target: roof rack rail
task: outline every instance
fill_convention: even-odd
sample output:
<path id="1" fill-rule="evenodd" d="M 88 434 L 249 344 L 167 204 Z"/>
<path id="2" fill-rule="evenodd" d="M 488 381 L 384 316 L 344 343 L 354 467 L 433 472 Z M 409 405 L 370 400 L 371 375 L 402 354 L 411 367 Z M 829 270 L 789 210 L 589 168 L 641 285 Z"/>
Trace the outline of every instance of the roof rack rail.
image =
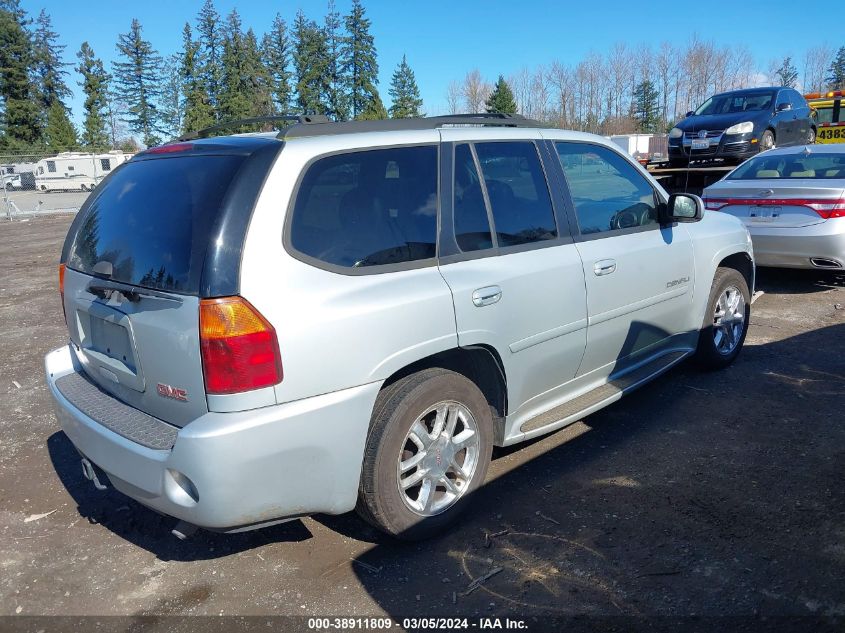
<path id="1" fill-rule="evenodd" d="M 282 115 L 272 115 L 240 119 L 221 123 L 196 131 L 190 132 L 176 139 L 177 142 L 181 142 L 193 140 L 201 138 L 207 138 L 213 132 L 219 131 L 238 126 L 252 124 L 277 122 L 281 121 L 286 122 L 294 122 L 300 125 L 305 125 L 323 123 L 329 123 L 330 119 L 323 115 L 286 114 Z"/>
<path id="2" fill-rule="evenodd" d="M 448 125 L 473 125 L 503 127 L 521 127 L 534 128 L 545 127 L 544 123 L 515 114 L 497 113 L 473 113 L 444 115 L 431 117 L 337 122 L 332 122 L 327 119 L 323 121 L 308 121 L 307 125 L 295 124 L 280 131 L 277 138 L 282 139 L 350 133 L 385 131 L 418 130 L 435 129 Z"/>

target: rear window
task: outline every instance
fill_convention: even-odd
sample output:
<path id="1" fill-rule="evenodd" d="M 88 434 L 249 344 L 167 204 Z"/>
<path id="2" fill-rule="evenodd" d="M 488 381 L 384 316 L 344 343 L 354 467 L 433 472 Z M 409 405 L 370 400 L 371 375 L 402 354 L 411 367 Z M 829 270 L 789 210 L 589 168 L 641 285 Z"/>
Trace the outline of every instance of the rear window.
<path id="1" fill-rule="evenodd" d="M 433 258 L 436 253 L 437 211 L 437 148 L 433 146 L 417 146 L 350 152 L 320 159 L 310 166 L 297 193 L 290 232 L 290 241 L 293 248 L 303 254 L 331 265 L 349 268 L 362 268 L 379 265 L 398 264 Z"/>
<path id="2" fill-rule="evenodd" d="M 243 156 L 216 156 L 189 156 L 143 160 L 126 163 L 96 190 L 71 244 L 67 264 L 72 269 L 91 274 L 95 265 L 102 261 L 112 264 L 112 280 L 129 284 L 187 294 L 197 294 L 205 255 L 209 245 L 210 235 L 229 185 L 244 160 Z"/>
<path id="3" fill-rule="evenodd" d="M 803 152 L 791 155 L 760 156 L 747 161 L 727 176 L 726 180 L 786 179 L 796 178 L 809 179 L 845 179 L 845 154 L 829 152 L 815 152 L 809 154 Z"/>

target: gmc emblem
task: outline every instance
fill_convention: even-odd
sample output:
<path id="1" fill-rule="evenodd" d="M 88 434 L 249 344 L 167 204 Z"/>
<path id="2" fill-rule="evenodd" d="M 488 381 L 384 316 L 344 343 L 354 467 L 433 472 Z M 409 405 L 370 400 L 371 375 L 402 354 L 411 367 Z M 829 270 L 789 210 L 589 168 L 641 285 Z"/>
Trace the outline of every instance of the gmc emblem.
<path id="1" fill-rule="evenodd" d="M 157 386 L 157 392 L 162 397 L 174 399 L 180 401 L 188 401 L 187 393 L 185 389 L 177 388 L 166 384 L 158 383 Z"/>

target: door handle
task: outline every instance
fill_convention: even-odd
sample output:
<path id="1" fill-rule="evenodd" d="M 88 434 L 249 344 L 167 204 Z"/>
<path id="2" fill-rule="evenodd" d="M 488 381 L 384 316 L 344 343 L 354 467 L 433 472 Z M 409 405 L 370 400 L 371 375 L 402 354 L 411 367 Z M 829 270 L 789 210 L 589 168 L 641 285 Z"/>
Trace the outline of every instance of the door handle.
<path id="1" fill-rule="evenodd" d="M 472 294 L 472 298 L 473 304 L 477 307 L 481 307 L 495 303 L 501 299 L 502 291 L 499 286 L 489 286 L 475 290 Z"/>
<path id="2" fill-rule="evenodd" d="M 616 270 L 617 264 L 615 260 L 611 259 L 606 259 L 595 262 L 594 267 L 594 274 L 598 276 L 606 275 L 612 273 Z"/>

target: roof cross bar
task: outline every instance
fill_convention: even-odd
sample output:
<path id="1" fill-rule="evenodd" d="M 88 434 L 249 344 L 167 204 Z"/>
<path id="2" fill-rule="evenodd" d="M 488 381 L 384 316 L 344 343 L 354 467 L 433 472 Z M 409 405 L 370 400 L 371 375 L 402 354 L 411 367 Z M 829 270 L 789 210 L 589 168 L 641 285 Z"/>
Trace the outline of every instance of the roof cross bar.
<path id="1" fill-rule="evenodd" d="M 231 121 L 223 122 L 200 130 L 187 133 L 175 140 L 182 142 L 208 137 L 211 133 L 243 125 L 263 123 L 281 122 L 294 122 L 301 125 L 305 125 L 319 123 L 329 123 L 330 121 L 325 115 L 286 114 L 284 115 L 272 115 L 240 119 Z"/>

